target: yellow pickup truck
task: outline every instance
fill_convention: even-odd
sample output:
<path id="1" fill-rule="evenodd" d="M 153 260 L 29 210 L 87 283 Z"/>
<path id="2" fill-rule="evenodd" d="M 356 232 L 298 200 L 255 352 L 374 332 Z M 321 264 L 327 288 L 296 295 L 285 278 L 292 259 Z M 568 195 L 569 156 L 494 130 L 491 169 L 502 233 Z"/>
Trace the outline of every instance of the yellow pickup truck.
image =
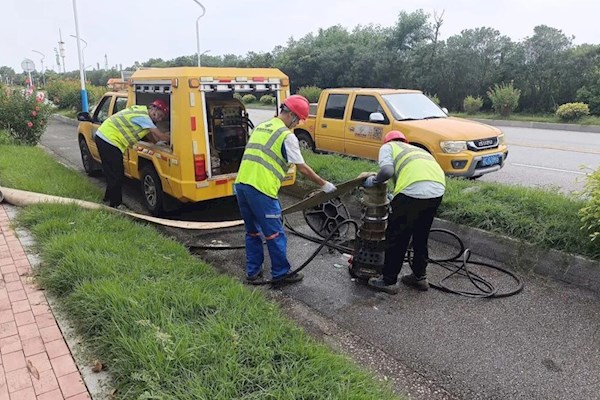
<path id="1" fill-rule="evenodd" d="M 508 155 L 503 133 L 498 128 L 465 119 L 449 117 L 446 110 L 439 107 L 419 90 L 392 89 L 340 88 L 323 90 L 318 103 L 311 108 L 311 116 L 302 124 L 296 127 L 294 131 L 299 140 L 301 147 L 315 151 L 324 151 L 377 160 L 379 149 L 387 132 L 397 130 L 403 132 L 411 144 L 423 148 L 433 155 L 447 175 L 474 178 L 501 169 Z"/>
<path id="2" fill-rule="evenodd" d="M 166 209 L 176 208 L 179 203 L 192 203 L 234 195 L 233 186 L 249 134 L 253 126 L 245 106 L 233 94 L 252 94 L 258 97 L 270 93 L 276 100 L 272 111 L 277 114 L 279 106 L 290 93 L 288 77 L 278 69 L 264 68 L 229 68 L 180 67 L 143 69 L 136 71 L 127 82 L 128 90 L 107 92 L 91 113 L 79 113 L 77 135 L 84 169 L 90 175 L 100 171 L 100 160 L 93 136 L 102 122 L 112 115 L 128 106 L 149 104 L 156 99 L 163 99 L 170 107 L 170 115 L 156 127 L 170 134 L 170 142 L 155 144 L 143 141 L 127 149 L 123 159 L 126 176 L 140 181 L 147 209 L 154 215 L 159 215 Z M 295 168 L 291 167 L 281 185 L 285 186 L 295 183 Z"/>

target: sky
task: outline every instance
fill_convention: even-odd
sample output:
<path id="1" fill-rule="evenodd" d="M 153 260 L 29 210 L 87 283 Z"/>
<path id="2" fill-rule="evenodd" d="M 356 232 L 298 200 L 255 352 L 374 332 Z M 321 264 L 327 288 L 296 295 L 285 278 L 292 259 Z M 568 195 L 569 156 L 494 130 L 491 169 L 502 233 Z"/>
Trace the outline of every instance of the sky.
<path id="1" fill-rule="evenodd" d="M 210 55 L 236 54 L 242 56 L 250 51 L 259 52 L 271 51 L 276 45 L 285 45 L 290 37 L 298 39 L 321 28 L 339 25 L 351 29 L 358 25 L 372 24 L 387 27 L 394 25 L 401 10 L 408 13 L 421 9 L 430 15 L 443 13 L 442 39 L 458 34 L 463 30 L 491 26 L 516 42 L 533 35 L 533 27 L 543 24 L 559 29 L 568 36 L 575 36 L 574 43 L 600 44 L 600 0 L 507 0 L 495 1 L 473 0 L 414 0 L 409 2 L 400 0 L 306 0 L 300 1 L 246 0 L 3 0 L 0 9 L 0 65 L 14 68 L 16 72 L 22 72 L 21 63 L 26 58 L 31 59 L 39 71 L 41 56 L 32 49 L 45 54 L 44 67 L 57 70 L 55 50 L 58 46 L 60 30 L 64 42 L 66 71 L 78 70 L 76 38 L 73 5 L 75 1 L 77 9 L 80 37 L 87 42 L 83 55 L 87 69 L 104 68 L 106 55 L 109 67 L 121 64 L 125 68 L 136 61 L 143 62 L 151 58 L 171 59 L 179 56 L 196 54 L 196 21 L 203 9 L 194 1 L 199 1 L 207 11 L 199 20 L 200 47 Z"/>

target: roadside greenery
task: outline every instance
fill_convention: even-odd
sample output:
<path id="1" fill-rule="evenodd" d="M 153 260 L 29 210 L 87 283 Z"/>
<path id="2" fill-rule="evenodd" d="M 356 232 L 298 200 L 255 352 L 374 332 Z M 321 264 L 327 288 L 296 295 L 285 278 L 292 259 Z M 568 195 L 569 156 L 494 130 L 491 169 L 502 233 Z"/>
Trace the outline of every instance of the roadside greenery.
<path id="1" fill-rule="evenodd" d="M 38 275 L 39 284 L 53 294 L 93 353 L 110 370 L 119 398 L 168 399 L 305 399 L 314 398 L 347 399 L 396 399 L 387 386 L 356 366 L 348 359 L 317 343 L 285 317 L 279 307 L 268 301 L 260 290 L 251 290 L 232 278 L 219 274 L 210 266 L 192 257 L 182 245 L 161 235 L 152 227 L 137 223 L 105 211 L 91 211 L 68 205 L 41 204 L 27 207 L 19 213 L 18 222 L 33 234 L 42 262 Z M 85 177 L 55 162 L 39 148 L 0 145 L 0 184 L 45 193 L 99 201 L 101 193 Z"/>
<path id="2" fill-rule="evenodd" d="M 442 219 L 523 240 L 540 246 L 582 255 L 600 261 L 600 246 L 590 241 L 587 232 L 581 229 L 579 210 L 583 209 L 587 204 L 584 200 L 558 193 L 551 188 L 539 189 L 450 178 L 447 181 L 447 190 L 438 215 Z M 337 155 L 326 155 L 303 152 L 306 162 L 323 178 L 336 183 L 354 178 L 363 171 L 378 171 L 377 163 L 369 161 L 353 159 Z M 590 221 L 594 222 L 593 213 L 598 213 L 598 208 L 592 208 Z M 600 196 L 596 188 L 596 202 Z"/>
<path id="3" fill-rule="evenodd" d="M 24 144 L 33 145 L 37 144 L 46 128 L 47 122 L 52 111 L 51 107 L 35 96 L 23 93 L 21 89 L 8 91 L 0 90 L 0 129 L 3 129 L 11 141 L 18 144 Z"/>
<path id="4" fill-rule="evenodd" d="M 82 110 L 80 86 L 80 82 L 76 80 L 62 79 L 56 79 L 47 83 L 46 88 L 49 100 L 53 102 L 59 109 L 72 110 L 78 110 L 76 111 Z M 88 101 L 89 105 L 93 105 L 97 103 L 107 90 L 106 86 L 99 86 L 87 85 L 86 89 L 88 93 Z"/>
<path id="5" fill-rule="evenodd" d="M 589 234 L 592 241 L 596 240 L 600 235 L 600 167 L 590 174 L 585 185 L 584 193 L 588 199 L 584 207 L 580 210 L 580 214 L 583 225 L 582 229 Z"/>

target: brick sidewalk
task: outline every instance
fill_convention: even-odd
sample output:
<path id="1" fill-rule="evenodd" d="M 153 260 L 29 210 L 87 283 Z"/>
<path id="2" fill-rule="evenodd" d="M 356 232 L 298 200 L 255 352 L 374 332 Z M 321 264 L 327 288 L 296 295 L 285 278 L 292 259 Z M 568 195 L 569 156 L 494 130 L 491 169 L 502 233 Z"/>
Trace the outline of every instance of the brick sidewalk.
<path id="1" fill-rule="evenodd" d="M 31 265 L 19 240 L 9 226 L 10 221 L 5 209 L 0 204 L 0 371 L 0 400 L 43 400 L 66 399 L 72 400 L 91 399 L 74 360 L 51 311 L 43 291 L 36 288 L 31 279 Z"/>

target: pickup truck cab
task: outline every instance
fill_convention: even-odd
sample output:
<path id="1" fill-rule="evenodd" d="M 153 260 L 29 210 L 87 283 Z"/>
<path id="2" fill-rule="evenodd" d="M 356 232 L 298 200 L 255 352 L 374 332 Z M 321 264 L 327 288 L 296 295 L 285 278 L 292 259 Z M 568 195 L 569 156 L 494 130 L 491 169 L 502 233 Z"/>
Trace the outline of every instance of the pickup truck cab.
<path id="1" fill-rule="evenodd" d="M 474 178 L 501 169 L 508 155 L 503 133 L 497 128 L 469 120 L 451 117 L 420 91 L 416 90 L 391 89 L 341 88 L 339 89 L 327 89 L 322 92 L 314 112 L 304 123 L 296 127 L 294 131 L 299 140 L 301 147 L 317 151 L 324 151 L 377 160 L 379 149 L 387 132 L 391 130 L 398 130 L 405 134 L 410 143 L 426 150 L 433 155 L 447 175 Z"/>
<path id="2" fill-rule="evenodd" d="M 126 150 L 123 159 L 126 177 L 140 181 L 147 209 L 154 215 L 159 215 L 167 209 L 175 208 L 180 203 L 192 203 L 225 197 L 234 196 L 233 186 L 250 132 L 254 127 L 244 105 L 234 94 L 253 94 L 257 97 L 267 94 L 273 95 L 277 101 L 273 106 L 274 116 L 278 112 L 279 106 L 289 94 L 289 78 L 277 69 L 238 68 L 179 67 L 144 69 L 134 72 L 128 82 L 126 91 L 114 91 L 106 93 L 91 113 L 79 113 L 77 135 L 84 169 L 90 175 L 101 171 L 101 162 L 93 136 L 98 128 L 107 118 L 126 107 L 134 105 L 147 105 L 158 98 L 166 101 L 170 109 L 170 116 L 156 125 L 160 130 L 170 134 L 170 142 L 153 143 L 141 141 Z M 295 183 L 295 169 L 292 165 L 283 182 L 283 187 Z"/>

